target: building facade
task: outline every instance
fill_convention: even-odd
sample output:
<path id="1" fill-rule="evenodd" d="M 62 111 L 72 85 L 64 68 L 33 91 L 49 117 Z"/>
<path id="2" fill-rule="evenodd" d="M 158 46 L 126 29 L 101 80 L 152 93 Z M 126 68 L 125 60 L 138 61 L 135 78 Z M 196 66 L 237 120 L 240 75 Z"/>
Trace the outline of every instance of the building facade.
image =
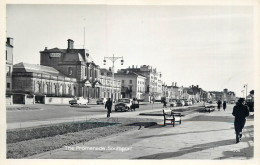
<path id="1" fill-rule="evenodd" d="M 121 72 L 115 73 L 115 79 L 119 80 L 121 83 L 121 93 L 123 98 L 136 98 L 139 100 L 143 100 L 145 99 L 146 81 L 146 77 L 145 77 L 134 72 L 124 71 L 126 72 Z"/>
<path id="2" fill-rule="evenodd" d="M 74 49 L 74 41 L 68 38 L 68 45 L 67 49 L 61 49 L 57 48 L 49 49 L 46 48 L 42 51 L 40 51 L 40 65 L 52 67 L 58 70 L 62 74 L 70 78 L 74 78 L 77 80 L 78 86 L 77 96 L 81 96 L 85 98 L 100 98 L 101 94 L 101 83 L 99 78 L 100 76 L 100 70 L 99 66 L 94 63 L 94 62 L 90 60 L 88 50 L 86 49 Z"/>
<path id="3" fill-rule="evenodd" d="M 108 70 L 104 68 L 101 68 L 100 71 L 100 76 L 99 78 L 102 85 L 101 86 L 101 96 L 99 97 L 106 98 L 112 98 L 114 100 L 119 100 L 117 99 L 121 98 L 121 81 L 115 78 L 113 81 L 112 74 L 111 70 Z"/>
<path id="4" fill-rule="evenodd" d="M 152 67 L 152 66 L 147 65 L 143 65 L 139 67 L 137 67 L 133 66 L 128 68 L 119 70 L 118 73 L 122 72 L 125 73 L 128 71 L 129 72 L 133 72 L 139 75 L 146 77 L 146 81 L 145 85 L 146 89 L 145 88 L 144 100 L 146 101 L 157 100 L 161 100 L 161 99 L 163 95 L 162 86 L 163 85 L 162 78 L 162 74 L 156 70 L 157 69 Z"/>
<path id="5" fill-rule="evenodd" d="M 9 38 L 11 37 L 7 38 L 6 45 L 6 93 L 11 93 L 12 91 L 12 79 L 13 63 L 13 38 Z"/>

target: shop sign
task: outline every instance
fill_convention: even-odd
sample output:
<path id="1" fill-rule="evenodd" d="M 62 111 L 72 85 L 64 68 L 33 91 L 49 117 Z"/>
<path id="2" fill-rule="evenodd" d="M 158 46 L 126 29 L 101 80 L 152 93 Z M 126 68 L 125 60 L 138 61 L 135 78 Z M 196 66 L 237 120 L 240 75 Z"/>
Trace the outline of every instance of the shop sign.
<path id="1" fill-rule="evenodd" d="M 61 57 L 61 53 L 50 53 L 50 57 Z"/>

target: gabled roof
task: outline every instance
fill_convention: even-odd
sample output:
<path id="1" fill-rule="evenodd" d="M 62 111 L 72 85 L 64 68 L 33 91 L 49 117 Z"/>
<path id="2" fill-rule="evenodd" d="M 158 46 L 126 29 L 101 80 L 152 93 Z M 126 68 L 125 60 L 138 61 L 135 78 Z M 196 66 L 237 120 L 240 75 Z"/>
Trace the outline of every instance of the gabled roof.
<path id="1" fill-rule="evenodd" d="M 66 77 L 57 70 L 55 68 L 41 65 L 34 64 L 30 64 L 21 62 L 22 63 L 20 63 L 13 65 L 13 71 L 16 72 L 29 72 L 34 73 L 49 74 L 55 76 L 62 76 Z"/>

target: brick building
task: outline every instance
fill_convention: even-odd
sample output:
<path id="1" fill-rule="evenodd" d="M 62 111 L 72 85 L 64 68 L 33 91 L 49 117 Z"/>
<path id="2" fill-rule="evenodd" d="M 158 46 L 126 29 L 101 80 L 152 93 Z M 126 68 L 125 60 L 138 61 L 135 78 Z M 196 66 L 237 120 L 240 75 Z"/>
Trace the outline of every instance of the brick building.
<path id="1" fill-rule="evenodd" d="M 100 98 L 100 93 L 101 83 L 99 79 L 100 74 L 100 70 L 99 66 L 94 63 L 94 62 L 90 60 L 89 54 L 87 49 L 74 49 L 74 41 L 68 38 L 68 44 L 67 49 L 62 49 L 56 48 L 48 49 L 46 48 L 42 51 L 40 51 L 40 64 L 46 66 L 52 67 L 56 69 L 61 73 L 67 77 L 71 78 L 75 78 L 77 80 L 78 86 L 76 94 L 78 96 L 82 96 L 85 98 Z"/>

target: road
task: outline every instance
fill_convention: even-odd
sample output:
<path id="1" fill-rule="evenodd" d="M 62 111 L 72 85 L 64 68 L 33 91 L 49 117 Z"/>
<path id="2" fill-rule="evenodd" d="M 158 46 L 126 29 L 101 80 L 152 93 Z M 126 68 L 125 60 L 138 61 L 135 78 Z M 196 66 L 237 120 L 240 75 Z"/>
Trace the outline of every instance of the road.
<path id="1" fill-rule="evenodd" d="M 95 105 L 81 106 L 77 107 L 66 105 L 43 105 L 36 104 L 34 105 L 25 105 L 33 108 L 37 108 L 40 110 L 20 110 L 16 111 L 10 110 L 7 111 L 7 129 L 23 128 L 28 127 L 44 125 L 57 123 L 68 122 L 78 121 L 85 120 L 89 120 L 91 119 L 96 120 L 100 118 L 105 118 L 107 111 L 105 110 L 103 105 Z M 151 112 L 158 111 L 162 109 L 162 104 L 157 103 L 155 104 L 150 104 L 149 103 L 140 105 L 140 108 L 133 112 L 115 112 L 114 110 L 110 117 L 129 117 L 136 118 L 141 117 L 138 113 L 145 112 Z M 201 104 L 191 106 L 193 107 L 200 106 Z M 180 107 L 173 107 L 176 109 Z M 182 107 L 180 108 L 188 108 L 186 107 Z"/>
<path id="2" fill-rule="evenodd" d="M 104 114 L 104 118 L 106 116 L 107 110 L 105 110 L 104 105 L 86 105 L 88 106 L 82 105 L 78 106 L 62 105 L 51 105 L 39 104 L 35 104 L 33 105 L 18 105 L 8 106 L 11 107 L 27 107 L 33 109 L 37 109 L 35 110 L 7 110 L 7 123 L 21 122 L 36 121 L 45 120 L 56 119 L 72 117 L 89 116 Z M 140 111 L 153 109 L 157 109 L 162 107 L 162 104 L 157 103 L 153 104 L 145 103 L 139 106 L 141 107 L 136 111 Z M 126 113 L 124 112 L 115 112 L 118 113 Z"/>

